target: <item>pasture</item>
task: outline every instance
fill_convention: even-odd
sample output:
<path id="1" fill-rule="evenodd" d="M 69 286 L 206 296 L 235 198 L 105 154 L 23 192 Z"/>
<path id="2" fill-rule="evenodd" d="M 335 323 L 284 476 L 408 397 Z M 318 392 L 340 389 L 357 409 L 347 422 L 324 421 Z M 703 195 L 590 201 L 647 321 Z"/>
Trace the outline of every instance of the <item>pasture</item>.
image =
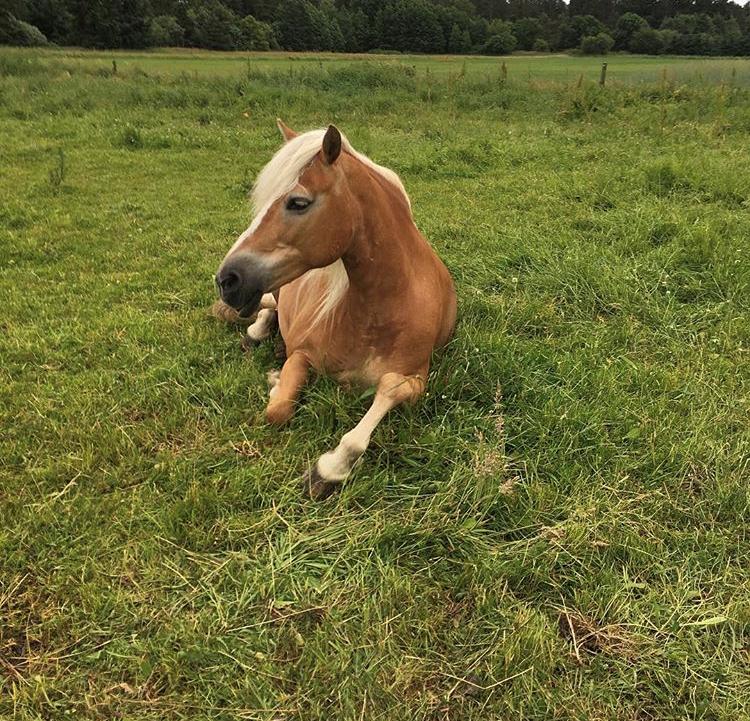
<path id="1" fill-rule="evenodd" d="M 599 58 L 510 58 L 505 83 L 497 59 L 358 58 L 100 53 L 0 50 L 0 56 L 0 678 L 0 718 L 5 719 L 482 719 L 737 719 L 750 717 L 750 354 L 750 61 L 610 58 L 609 83 L 598 88 Z M 271 343 L 243 357 L 239 331 L 210 318 L 214 272 L 227 249 L 249 222 L 246 197 L 255 175 L 278 146 L 277 115 L 298 130 L 336 122 L 357 149 L 401 174 L 417 221 L 455 277 L 459 300 L 457 337 L 435 358 L 426 399 L 414 408 L 396 410 L 376 431 L 370 449 L 341 493 L 317 505 L 301 495 L 301 472 L 361 417 L 371 398 L 320 379 L 308 388 L 292 424 L 278 432 L 262 424 L 267 370 L 277 365 Z"/>

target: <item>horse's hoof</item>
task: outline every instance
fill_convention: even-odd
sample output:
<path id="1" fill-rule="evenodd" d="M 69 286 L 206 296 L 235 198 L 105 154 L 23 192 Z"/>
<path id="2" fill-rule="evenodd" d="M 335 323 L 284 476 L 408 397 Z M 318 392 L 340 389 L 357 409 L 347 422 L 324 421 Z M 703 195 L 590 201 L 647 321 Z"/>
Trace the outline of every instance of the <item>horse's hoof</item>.
<path id="1" fill-rule="evenodd" d="M 323 478 L 318 471 L 316 464 L 307 471 L 304 476 L 304 488 L 305 492 L 312 500 L 319 501 L 324 500 L 341 488 L 341 482 L 329 481 Z"/>
<path id="2" fill-rule="evenodd" d="M 287 359 L 286 347 L 283 339 L 279 333 L 276 337 L 274 344 L 274 356 L 279 362 L 283 364 Z"/>
<path id="3" fill-rule="evenodd" d="M 243 334 L 241 342 L 241 347 L 242 351 L 249 354 L 253 352 L 260 342 L 251 338 L 248 334 Z"/>
<path id="4" fill-rule="evenodd" d="M 256 314 L 249 316 L 242 316 L 233 308 L 220 300 L 217 300 L 210 309 L 210 314 L 214 317 L 221 321 L 232 324 L 249 325 L 254 321 Z"/>

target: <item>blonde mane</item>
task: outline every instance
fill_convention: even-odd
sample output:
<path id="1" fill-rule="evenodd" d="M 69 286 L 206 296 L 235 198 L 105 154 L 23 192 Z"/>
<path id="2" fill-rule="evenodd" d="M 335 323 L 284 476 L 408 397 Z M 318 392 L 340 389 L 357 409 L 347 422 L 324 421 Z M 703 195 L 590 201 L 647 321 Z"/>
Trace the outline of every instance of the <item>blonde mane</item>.
<path id="1" fill-rule="evenodd" d="M 286 142 L 260 172 L 254 185 L 251 196 L 254 218 L 248 232 L 252 232 L 260 223 L 263 217 L 273 203 L 293 189 L 304 170 L 310 164 L 321 149 L 326 129 L 318 129 L 303 133 Z M 321 295 L 321 302 L 311 315 L 310 329 L 329 316 L 341 300 L 349 287 L 349 279 L 342 260 L 338 259 L 329 266 L 308 271 L 301 278 L 301 283 L 325 284 L 326 290 Z M 377 164 L 354 149 L 346 137 L 342 134 L 342 150 L 350 154 L 400 190 L 409 207 L 411 203 L 399 176 L 393 171 Z"/>
<path id="2" fill-rule="evenodd" d="M 321 149 L 326 129 L 318 129 L 303 133 L 293 138 L 282 146 L 259 174 L 254 185 L 251 196 L 254 213 L 258 215 L 277 199 L 290 191 L 295 185 L 300 175 Z M 342 150 L 350 154 L 380 175 L 399 189 L 410 207 L 410 200 L 398 175 L 393 171 L 377 164 L 367 157 L 354 149 L 347 138 L 342 134 Z"/>

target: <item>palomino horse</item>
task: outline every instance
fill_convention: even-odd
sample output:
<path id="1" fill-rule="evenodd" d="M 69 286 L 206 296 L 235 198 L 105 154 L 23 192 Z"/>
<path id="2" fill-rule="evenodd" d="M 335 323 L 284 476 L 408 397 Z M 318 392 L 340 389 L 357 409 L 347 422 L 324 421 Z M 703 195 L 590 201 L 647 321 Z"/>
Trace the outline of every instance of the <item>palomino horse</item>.
<path id="1" fill-rule="evenodd" d="M 277 121 L 286 143 L 259 174 L 252 195 L 255 217 L 227 254 L 215 276 L 225 311 L 248 317 L 261 307 L 254 323 L 247 328 L 248 339 L 257 342 L 268 336 L 277 319 L 288 357 L 280 372 L 269 373 L 270 396 L 266 411 L 267 422 L 280 425 L 289 420 L 311 369 L 346 384 L 377 386 L 373 403 L 356 427 L 345 434 L 335 449 L 322 455 L 306 475 L 307 488 L 312 498 L 323 498 L 348 477 L 354 464 L 366 450 L 372 433 L 389 410 L 402 403 L 413 403 L 424 391 L 432 351 L 449 340 L 456 321 L 456 297 L 451 275 L 413 222 L 410 201 L 398 176 L 355 151 L 335 127 L 298 134 Z"/>

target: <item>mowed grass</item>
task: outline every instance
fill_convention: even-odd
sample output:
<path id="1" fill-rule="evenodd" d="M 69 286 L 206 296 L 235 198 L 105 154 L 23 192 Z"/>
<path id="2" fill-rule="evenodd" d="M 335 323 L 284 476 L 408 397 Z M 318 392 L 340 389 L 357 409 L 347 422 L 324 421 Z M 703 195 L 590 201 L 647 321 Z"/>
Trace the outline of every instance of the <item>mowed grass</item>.
<path id="1" fill-rule="evenodd" d="M 740 83 L 746 64 L 722 84 L 656 77 L 653 83 L 584 84 L 480 72 L 437 77 L 378 60 L 237 72 L 231 76 L 151 74 L 145 62 L 112 75 L 104 61 L 4 51 L 0 55 L 0 358 L 0 719 L 113 719 L 737 719 L 750 717 L 750 541 L 748 537 L 750 428 L 750 94 Z M 266 370 L 276 365 L 270 344 L 244 358 L 237 330 L 209 318 L 213 271 L 248 219 L 246 195 L 255 175 L 279 145 L 274 117 L 300 130 L 336 121 L 357 148 L 400 173 L 412 197 L 415 218 L 455 276 L 461 310 L 455 340 L 435 358 L 425 402 L 393 413 L 375 433 L 371 448 L 342 493 L 319 505 L 304 499 L 298 482 L 306 466 L 357 422 L 371 399 L 321 379 L 310 386 L 290 427 L 275 431 L 262 424 Z"/>

